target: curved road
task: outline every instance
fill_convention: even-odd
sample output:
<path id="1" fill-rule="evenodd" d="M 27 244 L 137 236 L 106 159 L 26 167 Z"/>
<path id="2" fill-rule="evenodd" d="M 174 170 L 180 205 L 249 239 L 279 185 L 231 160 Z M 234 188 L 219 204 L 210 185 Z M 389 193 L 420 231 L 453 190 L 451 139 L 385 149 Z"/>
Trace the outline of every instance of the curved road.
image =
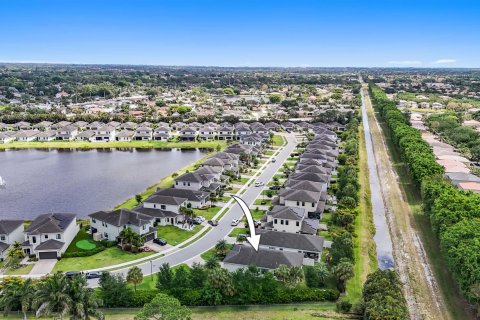
<path id="1" fill-rule="evenodd" d="M 218 226 L 213 228 L 196 241 L 184 248 L 182 248 L 157 259 L 153 260 L 137 265 L 142 271 L 145 276 L 149 275 L 158 271 L 160 266 L 165 263 L 169 263 L 170 266 L 173 266 L 184 263 L 196 257 L 215 246 L 218 241 L 228 236 L 234 227 L 230 225 L 232 220 L 242 218 L 243 213 L 239 205 L 236 203 L 228 210 L 220 221 Z M 294 150 L 297 144 L 294 134 L 285 134 L 284 136 L 287 140 L 287 144 L 276 157 L 277 162 L 268 164 L 264 170 L 258 177 L 256 181 L 261 181 L 266 183 L 273 178 L 273 177 Z M 255 187 L 253 183 L 240 197 L 250 206 L 260 195 L 264 187 Z M 110 272 L 113 274 L 123 274 L 125 277 L 130 267 Z M 89 280 L 89 284 L 92 288 L 98 286 L 98 279 Z"/>

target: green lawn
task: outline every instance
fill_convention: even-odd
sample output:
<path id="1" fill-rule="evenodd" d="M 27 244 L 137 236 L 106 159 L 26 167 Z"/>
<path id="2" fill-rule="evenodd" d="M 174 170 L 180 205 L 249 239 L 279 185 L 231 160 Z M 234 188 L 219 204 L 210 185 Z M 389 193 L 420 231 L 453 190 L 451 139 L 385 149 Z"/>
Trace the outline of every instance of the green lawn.
<path id="1" fill-rule="evenodd" d="M 237 227 L 236 229 L 235 227 L 229 235 L 229 237 L 231 237 L 235 238 L 240 234 L 247 234 L 248 229 L 246 228 Z"/>
<path id="2" fill-rule="evenodd" d="M 193 209 L 194 213 L 198 216 L 203 216 L 208 220 L 212 219 L 221 209 L 223 207 L 217 206 L 213 207 L 209 207 L 208 209 Z"/>
<path id="3" fill-rule="evenodd" d="M 157 227 L 157 234 L 158 238 L 162 238 L 167 240 L 168 244 L 175 246 L 183 242 L 194 235 L 204 227 L 200 225 L 196 225 L 192 231 L 183 230 L 175 226 L 161 226 Z"/>
<path id="4" fill-rule="evenodd" d="M 212 248 L 207 251 L 201 254 L 201 258 L 206 261 L 212 258 L 212 257 L 216 257 L 216 249 L 214 248 Z"/>
<path id="5" fill-rule="evenodd" d="M 89 251 L 95 249 L 97 247 L 95 243 L 92 241 L 86 240 L 82 240 L 78 242 L 77 241 L 76 246 L 80 249 Z"/>
<path id="6" fill-rule="evenodd" d="M 283 136 L 278 135 L 274 135 L 273 138 L 273 140 L 272 145 L 275 146 L 282 146 L 286 144 L 286 142 Z"/>
<path id="7" fill-rule="evenodd" d="M 265 214 L 265 210 L 258 210 L 255 208 L 251 209 L 251 211 L 252 215 L 255 220 L 260 220 L 263 216 Z"/>
<path id="8" fill-rule="evenodd" d="M 232 183 L 235 184 L 246 184 L 249 179 L 250 178 L 242 178 L 239 180 L 232 180 Z"/>
<path id="9" fill-rule="evenodd" d="M 91 234 L 87 233 L 83 227 L 77 234 L 66 251 L 68 253 L 78 252 L 82 252 L 94 249 L 98 246 L 97 242 L 93 241 Z"/>
<path id="10" fill-rule="evenodd" d="M 264 201 L 261 197 L 260 199 L 256 199 L 253 205 L 268 205 L 268 206 L 272 205 L 272 200 L 266 198 Z M 261 203 L 264 202 L 266 203 Z"/>
<path id="11" fill-rule="evenodd" d="M 29 264 L 27 265 L 22 265 L 20 268 L 16 269 L 9 268 L 6 270 L 4 272 L 5 275 L 25 275 L 29 274 L 32 269 L 34 265 L 33 264 Z"/>
<path id="12" fill-rule="evenodd" d="M 54 148 L 58 149 L 67 148 L 90 149 L 107 148 L 179 148 L 192 149 L 197 148 L 216 149 L 219 145 L 223 150 L 226 146 L 226 143 L 221 141 L 182 142 L 172 142 L 150 141 L 110 142 L 101 142 L 95 143 L 80 141 L 69 141 L 31 142 L 21 142 L 15 141 L 7 144 L 0 144 L 0 149 L 6 149 L 13 148 L 17 149 L 38 148 Z"/>
<path id="13" fill-rule="evenodd" d="M 108 248 L 101 252 L 97 254 L 87 257 L 68 258 L 64 258 L 58 261 L 52 272 L 61 271 L 65 272 L 68 271 L 73 271 L 100 268 L 127 262 L 149 256 L 153 254 L 153 252 L 144 252 L 135 254 L 128 252 L 123 251 L 117 247 L 111 247 L 113 248 Z"/>

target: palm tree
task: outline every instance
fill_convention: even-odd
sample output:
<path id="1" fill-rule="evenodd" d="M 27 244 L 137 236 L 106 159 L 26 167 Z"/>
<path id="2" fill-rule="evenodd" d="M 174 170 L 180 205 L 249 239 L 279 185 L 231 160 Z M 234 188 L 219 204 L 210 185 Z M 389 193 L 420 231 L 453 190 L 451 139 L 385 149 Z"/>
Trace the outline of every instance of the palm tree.
<path id="1" fill-rule="evenodd" d="M 303 279 L 304 274 L 302 268 L 300 267 L 289 267 L 285 265 L 280 265 L 274 272 L 274 274 L 279 281 L 283 283 L 287 286 L 290 287 L 294 287 L 298 285 Z"/>
<path id="2" fill-rule="evenodd" d="M 22 280 L 20 278 L 19 281 L 14 281 L 6 282 L 4 286 L 0 292 L 0 305 L 3 309 L 5 313 L 11 310 L 11 307 L 17 303 L 20 302 L 22 314 L 22 319 L 27 319 L 27 311 L 31 308 L 33 300 L 34 294 L 34 287 L 31 279 Z"/>
<path id="3" fill-rule="evenodd" d="M 134 290 L 136 293 L 136 286 L 141 283 L 143 282 L 143 274 L 140 268 L 136 266 L 134 266 L 129 270 L 126 278 L 127 282 L 133 284 L 134 286 Z"/>
<path id="4" fill-rule="evenodd" d="M 225 296 L 233 296 L 235 292 L 234 285 L 233 286 L 232 276 L 228 270 L 221 268 L 217 268 L 209 271 L 207 278 L 207 281 L 210 287 L 216 289 L 221 292 Z"/>
<path id="5" fill-rule="evenodd" d="M 342 258 L 339 263 L 335 266 L 333 270 L 333 274 L 335 275 L 337 282 L 337 287 L 340 292 L 344 292 L 345 290 L 345 282 L 354 276 L 354 271 L 353 266 L 350 260 L 346 258 Z"/>
<path id="6" fill-rule="evenodd" d="M 11 263 L 12 268 L 18 268 L 19 265 L 24 256 L 24 254 L 21 247 L 21 243 L 17 241 L 15 241 L 15 242 L 12 246 L 12 247 L 8 253 L 9 263 Z"/>
<path id="7" fill-rule="evenodd" d="M 67 314 L 72 306 L 72 300 L 69 294 L 69 282 L 67 277 L 60 272 L 58 272 L 40 282 L 35 293 L 34 304 L 37 308 L 36 316 L 48 316 L 52 313 L 58 313 L 61 320 L 65 314 Z"/>
<path id="8" fill-rule="evenodd" d="M 122 250 L 123 248 L 124 250 L 124 245 L 127 244 L 132 245 L 138 235 L 134 232 L 133 232 L 131 228 L 127 227 L 120 232 L 119 237 L 121 241 Z"/>
<path id="9" fill-rule="evenodd" d="M 95 293 L 93 288 L 89 288 L 85 277 L 81 276 L 77 276 L 69 281 L 69 294 L 72 304 L 68 311 L 71 320 L 86 320 L 92 317 L 101 320 L 105 319 L 103 313 L 98 310 L 102 303 L 102 302 Z"/>
<path id="10" fill-rule="evenodd" d="M 216 254 L 219 256 L 225 256 L 227 253 L 229 248 L 228 244 L 226 240 L 222 239 L 223 240 L 219 240 L 215 246 Z"/>
<path id="11" fill-rule="evenodd" d="M 328 278 L 330 274 L 330 272 L 326 264 L 322 262 L 318 262 L 320 263 L 315 264 L 314 269 L 318 276 L 318 278 L 320 282 L 322 285 L 325 284 L 325 283 Z"/>
<path id="12" fill-rule="evenodd" d="M 211 256 L 213 257 L 208 258 L 205 263 L 205 268 L 210 270 L 215 269 L 220 267 L 220 265 L 217 258 L 215 256 Z"/>

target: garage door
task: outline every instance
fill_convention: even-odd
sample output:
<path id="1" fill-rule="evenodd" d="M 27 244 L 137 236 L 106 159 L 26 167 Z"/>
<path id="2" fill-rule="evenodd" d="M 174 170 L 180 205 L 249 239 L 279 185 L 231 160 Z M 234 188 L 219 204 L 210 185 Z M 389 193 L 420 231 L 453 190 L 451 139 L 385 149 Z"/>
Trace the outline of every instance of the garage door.
<path id="1" fill-rule="evenodd" d="M 42 259 L 57 259 L 57 252 L 40 252 L 39 254 L 39 258 Z"/>
<path id="2" fill-rule="evenodd" d="M 155 237 L 155 233 L 151 233 L 145 236 L 145 241 L 147 242 L 153 240 Z"/>

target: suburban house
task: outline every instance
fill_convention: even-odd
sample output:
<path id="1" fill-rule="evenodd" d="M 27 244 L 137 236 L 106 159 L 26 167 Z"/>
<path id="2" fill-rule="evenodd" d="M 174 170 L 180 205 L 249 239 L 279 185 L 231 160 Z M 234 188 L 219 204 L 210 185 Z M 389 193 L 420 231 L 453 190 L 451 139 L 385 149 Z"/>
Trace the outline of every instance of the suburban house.
<path id="1" fill-rule="evenodd" d="M 196 128 L 191 125 L 189 127 L 185 127 L 180 130 L 179 135 L 180 140 L 187 141 L 193 141 L 195 140 L 197 135 L 197 131 Z"/>
<path id="2" fill-rule="evenodd" d="M 25 241 L 22 245 L 25 254 L 30 255 L 34 255 L 39 259 L 56 259 L 61 257 L 77 234 L 79 230 L 75 215 L 66 213 L 52 213 L 38 216 L 24 231 Z"/>
<path id="3" fill-rule="evenodd" d="M 37 135 L 41 132 L 37 130 L 22 130 L 16 132 L 15 137 L 17 141 L 26 142 L 28 142 L 33 141 L 37 139 Z"/>
<path id="4" fill-rule="evenodd" d="M 138 212 L 126 209 L 119 209 L 112 211 L 99 211 L 89 215 L 91 223 L 91 232 L 94 238 L 95 239 L 99 239 L 113 241 L 117 241 L 123 229 L 129 228 L 134 232 L 145 238 L 145 241 L 153 240 L 157 236 L 157 231 L 154 227 L 154 218 Z"/>
<path id="5" fill-rule="evenodd" d="M 75 139 L 75 138 L 78 134 L 78 129 L 76 126 L 72 125 L 68 125 L 58 129 L 57 136 L 57 140 L 65 140 L 70 141 Z"/>
<path id="6" fill-rule="evenodd" d="M 262 270 L 269 271 L 277 269 L 281 265 L 285 265 L 289 267 L 297 266 L 303 266 L 304 254 L 297 252 L 286 252 L 274 250 L 271 250 L 260 248 L 257 253 L 250 245 L 242 245 L 236 244 L 227 254 L 223 261 L 223 267 L 231 272 L 253 265 Z"/>
<path id="7" fill-rule="evenodd" d="M 75 139 L 79 141 L 86 141 L 93 142 L 95 139 L 95 131 L 91 130 L 85 130 L 87 131 L 83 131 L 78 134 Z"/>
<path id="8" fill-rule="evenodd" d="M 139 127 L 135 130 L 135 134 L 133 138 L 135 140 L 151 140 L 153 131 L 150 127 L 142 126 L 140 127 Z"/>
<path id="9" fill-rule="evenodd" d="M 210 193 L 208 192 L 192 190 L 172 188 L 166 189 L 160 189 L 155 192 L 154 195 L 157 195 L 171 197 L 184 198 L 188 200 L 186 205 L 190 204 L 192 208 L 200 208 L 208 206 L 211 204 L 210 197 Z"/>
<path id="10" fill-rule="evenodd" d="M 221 126 L 218 130 L 218 134 L 217 136 L 218 140 L 234 140 L 235 138 L 234 128 L 230 126 Z"/>
<path id="11" fill-rule="evenodd" d="M 0 143 L 8 143 L 13 141 L 17 138 L 15 138 L 15 133 L 10 131 L 6 131 L 4 132 L 0 132 Z"/>
<path id="12" fill-rule="evenodd" d="M 319 208 L 318 207 L 319 201 L 320 203 L 321 192 L 302 190 L 288 189 L 284 189 L 279 192 L 278 200 L 278 204 L 288 207 L 299 208 L 305 210 L 306 214 L 318 212 Z M 323 213 L 323 211 L 319 213 Z"/>
<path id="13" fill-rule="evenodd" d="M 135 134 L 135 132 L 130 130 L 125 130 L 117 133 L 115 139 L 118 141 L 131 141 L 133 137 Z"/>
<path id="14" fill-rule="evenodd" d="M 199 135 L 200 139 L 205 140 L 214 140 L 216 137 L 216 131 L 213 127 L 207 126 L 202 126 L 199 131 Z"/>
<path id="15" fill-rule="evenodd" d="M 324 243 L 324 238 L 319 236 L 275 231 L 258 230 L 258 233 L 261 234 L 259 248 L 270 250 L 277 250 L 285 252 L 303 253 L 305 259 L 303 264 L 309 265 L 313 265 L 313 263 L 320 260 L 322 254 Z"/>
<path id="16" fill-rule="evenodd" d="M 24 229 L 23 221 L 19 220 L 0 220 L 0 261 L 2 261 L 6 258 L 11 246 L 16 242 L 22 243 L 24 239 L 23 233 Z"/>
<path id="17" fill-rule="evenodd" d="M 174 188 L 180 189 L 197 190 L 203 190 L 211 192 L 214 192 L 218 190 L 221 184 L 215 183 L 215 179 L 213 175 L 205 174 L 200 174 L 196 172 L 190 172 L 184 174 L 180 176 L 175 179 Z"/>
<path id="18" fill-rule="evenodd" d="M 296 233 L 316 235 L 319 225 L 319 219 L 309 219 L 304 209 L 295 207 L 275 206 L 272 210 L 267 213 L 262 220 L 263 227 L 268 230 Z"/>
<path id="19" fill-rule="evenodd" d="M 106 126 L 102 126 L 95 131 L 95 140 L 93 141 L 101 142 L 105 142 L 114 141 L 115 139 L 116 130 L 114 126 L 104 125 Z"/>
<path id="20" fill-rule="evenodd" d="M 200 167 L 211 167 L 218 170 L 221 170 L 222 173 L 226 168 L 226 164 L 224 160 L 217 158 L 213 157 L 206 160 L 202 163 L 201 162 Z"/>
<path id="21" fill-rule="evenodd" d="M 48 141 L 52 141 L 56 139 L 57 132 L 54 130 L 46 130 L 46 131 L 38 133 L 36 137 L 38 141 L 44 141 L 42 142 Z"/>
<path id="22" fill-rule="evenodd" d="M 163 141 L 167 141 L 170 137 L 170 130 L 168 127 L 162 126 L 155 129 L 153 135 L 153 139 L 156 140 Z"/>
<path id="23" fill-rule="evenodd" d="M 143 208 L 155 209 L 173 212 L 176 214 L 180 214 L 180 207 L 186 207 L 188 200 L 187 198 L 183 197 L 168 196 L 156 195 L 154 194 L 146 199 L 143 203 Z"/>

